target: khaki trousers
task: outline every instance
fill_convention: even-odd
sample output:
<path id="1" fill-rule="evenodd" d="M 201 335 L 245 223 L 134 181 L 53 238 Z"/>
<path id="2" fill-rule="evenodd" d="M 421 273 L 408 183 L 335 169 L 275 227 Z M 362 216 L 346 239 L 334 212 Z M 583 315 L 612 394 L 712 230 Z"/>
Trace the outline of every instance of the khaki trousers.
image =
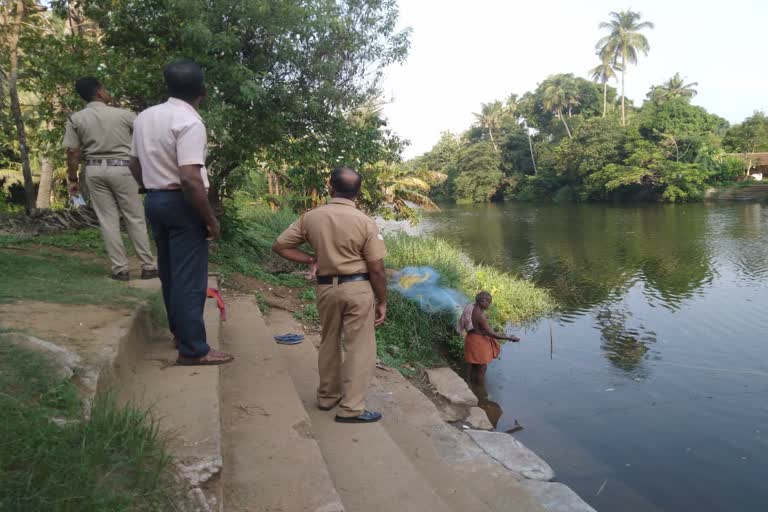
<path id="1" fill-rule="evenodd" d="M 138 185 L 127 167 L 101 166 L 86 166 L 85 174 L 89 197 L 99 221 L 103 238 L 111 263 L 112 274 L 128 270 L 128 261 L 120 230 L 120 215 L 124 218 L 128 233 L 141 264 L 142 269 L 150 270 L 156 268 L 149 241 L 142 202 L 138 192 Z"/>
<path id="2" fill-rule="evenodd" d="M 322 330 L 322 338 L 318 353 L 319 385 L 317 393 L 318 404 L 322 407 L 331 407 L 339 402 L 340 410 L 338 415 L 344 417 L 358 416 L 363 413 L 369 386 L 374 374 L 376 361 L 376 346 L 374 324 L 374 295 L 369 281 L 360 281 L 341 284 L 318 285 L 318 308 Z M 342 337 L 344 348 L 342 352 Z"/>

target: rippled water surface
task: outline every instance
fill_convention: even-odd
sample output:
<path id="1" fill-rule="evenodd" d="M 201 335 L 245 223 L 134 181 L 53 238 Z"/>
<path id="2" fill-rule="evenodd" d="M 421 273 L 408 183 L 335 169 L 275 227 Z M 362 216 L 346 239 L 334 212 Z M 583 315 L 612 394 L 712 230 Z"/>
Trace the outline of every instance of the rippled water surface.
<path id="1" fill-rule="evenodd" d="M 520 328 L 522 343 L 505 345 L 501 359 L 490 366 L 487 385 L 490 398 L 504 410 L 497 429 L 508 430 L 517 420 L 525 429 L 514 434 L 553 466 L 559 477 L 601 512 L 614 511 L 768 511 L 768 234 L 768 204 L 635 206 L 631 207 L 506 205 L 450 207 L 425 219 L 424 228 L 453 241 L 478 260 L 524 276 L 549 289 L 562 308 L 552 320 Z"/>

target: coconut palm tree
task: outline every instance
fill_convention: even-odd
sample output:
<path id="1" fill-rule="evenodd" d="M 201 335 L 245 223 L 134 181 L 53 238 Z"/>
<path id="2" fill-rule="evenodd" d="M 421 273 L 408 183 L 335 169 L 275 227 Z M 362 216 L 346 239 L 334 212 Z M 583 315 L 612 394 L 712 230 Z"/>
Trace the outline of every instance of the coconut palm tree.
<path id="1" fill-rule="evenodd" d="M 600 64 L 591 70 L 590 69 L 590 74 L 595 82 L 602 83 L 603 85 L 603 112 L 602 117 L 605 117 L 607 112 L 607 85 L 610 80 L 616 79 L 616 68 L 614 68 L 610 59 L 602 59 Z"/>
<path id="2" fill-rule="evenodd" d="M 625 97 L 625 74 L 629 64 L 637 64 L 639 54 L 647 55 L 650 48 L 647 38 L 639 32 L 644 29 L 653 29 L 654 23 L 646 21 L 641 23 L 641 13 L 628 10 L 618 12 L 610 12 L 609 21 L 600 23 L 599 28 L 610 30 L 609 34 L 598 41 L 596 47 L 602 60 L 612 61 L 613 66 L 618 68 L 621 74 L 621 93 L 622 125 L 626 124 Z"/>
<path id="3" fill-rule="evenodd" d="M 659 102 L 671 99 L 678 98 L 689 100 L 697 94 L 696 86 L 698 86 L 698 82 L 685 83 L 685 81 L 678 72 L 661 86 L 656 86 L 652 87 L 649 96 Z"/>
<path id="4" fill-rule="evenodd" d="M 572 76 L 566 75 L 555 75 L 546 79 L 542 85 L 544 86 L 542 99 L 544 108 L 551 112 L 562 121 L 568 136 L 572 138 L 571 132 L 564 115 L 566 109 L 570 115 L 572 107 L 580 105 L 578 92 Z"/>
<path id="5" fill-rule="evenodd" d="M 480 113 L 473 113 L 480 125 L 487 130 L 491 144 L 498 153 L 499 150 L 495 140 L 494 131 L 498 131 L 501 127 L 502 119 L 504 115 L 504 107 L 500 101 L 495 101 L 491 103 L 484 103 L 482 104 Z"/>

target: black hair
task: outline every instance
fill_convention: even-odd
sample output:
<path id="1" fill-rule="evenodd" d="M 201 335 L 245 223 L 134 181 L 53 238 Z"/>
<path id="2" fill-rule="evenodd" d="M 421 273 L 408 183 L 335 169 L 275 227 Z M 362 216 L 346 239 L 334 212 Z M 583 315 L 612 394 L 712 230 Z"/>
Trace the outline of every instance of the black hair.
<path id="1" fill-rule="evenodd" d="M 336 197 L 348 199 L 354 199 L 360 191 L 362 183 L 362 177 L 358 172 L 351 168 L 342 166 L 334 169 L 331 174 L 330 182 L 335 192 Z"/>
<path id="2" fill-rule="evenodd" d="M 476 296 L 476 302 L 480 302 L 480 300 L 485 299 L 492 299 L 492 297 L 490 293 L 486 291 L 480 291 Z"/>
<path id="3" fill-rule="evenodd" d="M 84 77 L 79 79 L 75 83 L 75 89 L 84 101 L 89 102 L 93 101 L 97 94 L 98 90 L 102 88 L 101 82 L 96 77 Z"/>
<path id="4" fill-rule="evenodd" d="M 205 91 L 204 78 L 203 70 L 197 63 L 190 59 L 182 59 L 173 62 L 167 65 L 164 70 L 164 77 L 169 95 L 187 101 L 192 101 L 204 95 Z"/>

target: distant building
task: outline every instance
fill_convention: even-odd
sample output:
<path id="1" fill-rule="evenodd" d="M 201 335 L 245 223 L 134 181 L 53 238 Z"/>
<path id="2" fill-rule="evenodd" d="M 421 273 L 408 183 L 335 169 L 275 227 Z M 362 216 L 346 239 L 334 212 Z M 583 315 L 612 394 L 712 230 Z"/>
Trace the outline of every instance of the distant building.
<path id="1" fill-rule="evenodd" d="M 745 165 L 748 166 L 748 170 L 747 174 L 754 180 L 761 181 L 765 178 L 768 179 L 768 152 L 760 152 L 756 153 L 734 153 L 729 155 L 740 159 L 745 162 Z"/>

